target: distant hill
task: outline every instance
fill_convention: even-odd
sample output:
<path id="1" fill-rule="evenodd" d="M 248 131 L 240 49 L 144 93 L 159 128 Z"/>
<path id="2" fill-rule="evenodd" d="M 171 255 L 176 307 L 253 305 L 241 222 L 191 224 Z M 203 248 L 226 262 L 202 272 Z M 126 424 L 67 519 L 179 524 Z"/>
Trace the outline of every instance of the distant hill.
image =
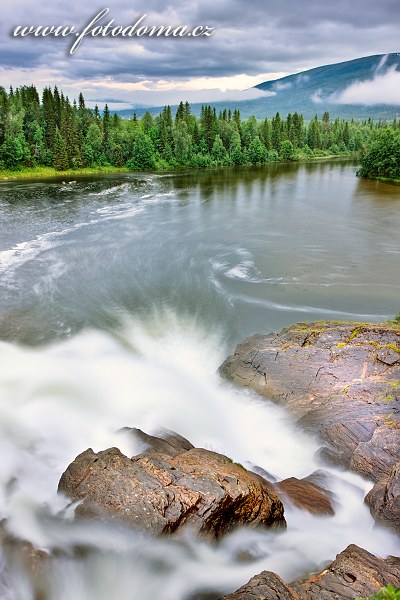
<path id="1" fill-rule="evenodd" d="M 273 95 L 261 100 L 262 104 L 270 110 L 280 107 L 283 113 L 295 110 L 308 115 L 325 110 L 335 114 L 342 114 L 348 116 L 373 115 L 392 118 L 400 113 L 400 106 L 393 106 L 382 104 L 369 106 L 361 105 L 341 104 L 337 102 L 338 97 L 352 84 L 373 80 L 377 76 L 385 75 L 391 70 L 400 71 L 400 52 L 384 55 L 376 55 L 319 67 L 271 81 L 266 81 L 254 87 Z"/>
<path id="2" fill-rule="evenodd" d="M 400 105 L 376 104 L 370 105 L 338 103 L 338 98 L 352 84 L 373 80 L 375 77 L 387 74 L 391 71 L 400 71 L 400 52 L 383 55 L 376 55 L 330 65 L 322 66 L 275 80 L 267 81 L 254 86 L 266 94 L 257 99 L 242 101 L 217 102 L 209 103 L 219 111 L 225 108 L 233 110 L 238 107 L 244 119 L 254 114 L 257 118 L 273 117 L 277 112 L 284 116 L 290 112 L 298 112 L 303 114 L 306 120 L 313 118 L 317 113 L 320 117 L 327 110 L 332 117 L 363 119 L 370 117 L 374 119 L 391 119 L 400 117 Z M 192 113 L 199 115 L 202 103 L 192 104 Z M 133 114 L 133 110 L 117 111 L 123 117 L 130 118 Z M 162 107 L 147 108 L 151 114 L 156 115 L 161 111 Z M 137 108 L 136 112 L 139 117 L 147 110 Z"/>

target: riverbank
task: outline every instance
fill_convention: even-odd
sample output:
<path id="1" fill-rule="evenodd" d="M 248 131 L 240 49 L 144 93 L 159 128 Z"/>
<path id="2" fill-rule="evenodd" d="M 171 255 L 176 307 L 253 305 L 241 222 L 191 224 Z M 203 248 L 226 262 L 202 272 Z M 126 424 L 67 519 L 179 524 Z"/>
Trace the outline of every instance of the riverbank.
<path id="1" fill-rule="evenodd" d="M 52 167 L 41 166 L 26 168 L 17 171 L 9 170 L 0 170 L 0 181 L 13 180 L 58 178 L 76 177 L 92 175 L 110 175 L 122 173 L 144 172 L 148 173 L 150 171 L 134 171 L 126 167 L 117 167 L 110 165 L 104 166 L 88 167 L 80 169 L 70 169 L 63 171 L 59 171 Z M 264 166 L 270 164 L 299 164 L 320 161 L 326 161 L 338 159 L 355 159 L 355 154 L 347 153 L 336 155 L 322 155 L 310 157 L 302 156 L 299 160 L 287 161 L 272 161 L 263 163 L 259 166 Z M 186 167 L 180 166 L 175 168 L 161 169 L 157 169 L 151 172 L 157 173 L 166 172 L 176 173 L 186 171 L 197 170 L 199 167 Z M 218 166 L 212 166 L 201 169 L 202 171 L 216 169 L 229 168 L 234 165 L 230 165 L 225 167 Z M 255 165 L 239 165 L 244 168 L 253 166 Z"/>
<path id="2" fill-rule="evenodd" d="M 58 171 L 53 167 L 38 166 L 36 167 L 26 168 L 18 171 L 6 170 L 0 170 L 0 180 L 15 180 L 24 179 L 72 177 L 85 175 L 110 174 L 127 173 L 132 172 L 127 168 L 118 168 L 113 166 L 95 167 L 90 167 L 79 169 L 71 169 L 64 171 Z"/>
<path id="3" fill-rule="evenodd" d="M 372 181 L 374 181 L 391 184 L 394 185 L 400 185 L 400 179 L 394 179 L 383 177 L 376 176 L 372 176 L 370 177 L 361 177 L 364 179 L 368 179 Z"/>

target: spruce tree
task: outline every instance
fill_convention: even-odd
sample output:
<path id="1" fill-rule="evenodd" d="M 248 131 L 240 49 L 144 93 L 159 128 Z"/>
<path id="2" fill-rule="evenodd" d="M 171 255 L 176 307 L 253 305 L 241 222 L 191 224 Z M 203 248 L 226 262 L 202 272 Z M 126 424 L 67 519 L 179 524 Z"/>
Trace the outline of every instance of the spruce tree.
<path id="1" fill-rule="evenodd" d="M 68 169 L 69 167 L 68 155 L 67 154 L 66 145 L 59 131 L 58 127 L 56 127 L 54 144 L 53 153 L 53 165 L 56 170 L 63 171 Z"/>

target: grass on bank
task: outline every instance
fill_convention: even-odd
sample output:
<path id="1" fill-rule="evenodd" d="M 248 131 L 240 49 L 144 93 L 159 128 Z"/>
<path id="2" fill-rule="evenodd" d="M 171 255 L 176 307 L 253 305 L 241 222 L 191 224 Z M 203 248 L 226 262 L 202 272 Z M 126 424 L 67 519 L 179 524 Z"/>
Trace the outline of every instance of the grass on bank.
<path id="1" fill-rule="evenodd" d="M 126 167 L 104 166 L 89 167 L 78 169 L 70 169 L 63 171 L 58 171 L 53 167 L 38 166 L 34 167 L 24 168 L 20 170 L 0 170 L 0 180 L 12 180 L 36 178 L 56 177 L 58 178 L 85 175 L 107 174 L 120 173 L 127 173 L 131 171 Z"/>
<path id="2" fill-rule="evenodd" d="M 117 167 L 110 165 L 105 166 L 100 166 L 88 167 L 77 169 L 70 169 L 62 171 L 58 170 L 53 167 L 44 166 L 26 167 L 17 170 L 5 169 L 0 171 L 0 180 L 13 180 L 37 178 L 58 178 L 90 175 L 113 174 L 139 172 L 126 167 Z M 355 158 L 354 153 L 331 154 L 322 152 L 314 156 L 309 156 L 305 154 L 299 155 L 295 160 L 289 161 L 269 161 L 256 166 L 263 166 L 269 164 L 288 164 L 308 162 L 321 160 L 344 159 L 348 159 Z M 170 167 L 166 168 L 161 166 L 153 172 L 192 170 L 196 168 L 192 166 L 184 167 Z M 208 170 L 214 168 L 225 168 L 220 166 L 203 167 L 201 170 Z M 255 165 L 242 165 L 242 167 L 252 167 Z M 228 164 L 228 168 L 232 166 Z"/>

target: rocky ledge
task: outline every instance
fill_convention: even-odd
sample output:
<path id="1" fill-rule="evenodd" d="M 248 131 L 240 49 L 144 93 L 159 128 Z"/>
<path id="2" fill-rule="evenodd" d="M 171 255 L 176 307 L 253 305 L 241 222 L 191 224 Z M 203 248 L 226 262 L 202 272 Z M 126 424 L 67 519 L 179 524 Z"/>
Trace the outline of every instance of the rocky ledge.
<path id="1" fill-rule="evenodd" d="M 134 429 L 130 432 L 145 445 L 144 452 L 131 458 L 124 455 L 115 447 L 96 453 L 89 449 L 77 456 L 61 477 L 58 489 L 74 501 L 81 501 L 76 511 L 82 515 L 121 520 L 139 529 L 155 534 L 172 533 L 188 525 L 195 533 L 217 537 L 239 525 L 277 527 L 285 527 L 283 506 L 272 486 L 258 476 L 248 471 L 225 456 L 200 448 L 195 448 L 186 440 L 176 434 L 169 434 L 164 438 L 154 437 Z"/>
<path id="2" fill-rule="evenodd" d="M 375 518 L 381 522 L 400 530 L 399 474 L 400 454 L 400 325 L 393 323 L 378 324 L 358 323 L 318 322 L 314 323 L 300 323 L 284 329 L 279 333 L 252 336 L 237 346 L 234 355 L 228 357 L 220 368 L 220 373 L 226 378 L 242 386 L 247 386 L 283 405 L 296 416 L 300 425 L 318 434 L 325 444 L 322 452 L 325 458 L 352 470 L 377 483 L 366 499 Z"/>
<path id="3" fill-rule="evenodd" d="M 336 558 L 331 564 L 322 571 L 308 579 L 300 580 L 287 584 L 274 573 L 265 571 L 254 577 L 245 585 L 232 594 L 225 596 L 222 600 L 324 600 L 353 599 L 358 596 L 363 598 L 374 594 L 382 587 L 390 583 L 395 587 L 400 586 L 400 558 L 390 556 L 386 559 L 378 558 L 355 545 L 351 545 L 342 552 Z"/>

